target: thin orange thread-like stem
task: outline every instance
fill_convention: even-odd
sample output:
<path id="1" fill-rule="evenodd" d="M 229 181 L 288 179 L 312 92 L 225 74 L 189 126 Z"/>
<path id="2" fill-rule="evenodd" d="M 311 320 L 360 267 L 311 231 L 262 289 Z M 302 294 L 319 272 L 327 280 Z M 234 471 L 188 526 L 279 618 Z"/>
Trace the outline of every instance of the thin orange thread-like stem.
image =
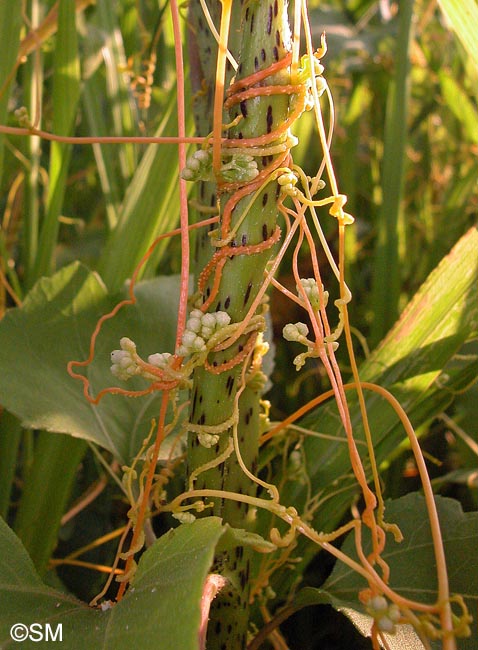
<path id="1" fill-rule="evenodd" d="M 64 136 L 56 134 L 37 128 L 12 127 L 4 125 L 0 125 L 0 132 L 9 135 L 32 136 L 37 136 L 45 140 L 58 142 L 68 144 L 132 144 L 195 144 L 202 145 L 208 142 L 208 138 L 196 136 L 178 137 L 180 136 Z M 220 141 L 224 142 L 225 138 Z"/>
<path id="2" fill-rule="evenodd" d="M 67 365 L 67 371 L 72 378 L 80 380 L 83 385 L 83 393 L 85 397 L 90 403 L 97 404 L 105 394 L 120 394 L 128 396 L 141 396 L 149 394 L 155 390 L 170 389 L 174 387 L 172 384 L 168 383 L 161 385 L 157 383 L 152 384 L 146 389 L 142 391 L 130 391 L 116 387 L 112 387 L 101 390 L 96 397 L 90 396 L 90 383 L 87 377 L 75 371 L 74 368 L 79 367 L 87 367 L 94 361 L 96 342 L 97 338 L 105 322 L 113 318 L 123 307 L 134 305 L 136 301 L 134 290 L 139 273 L 159 242 L 164 239 L 172 236 L 181 234 L 181 229 L 177 229 L 163 234 L 157 237 L 150 246 L 138 264 L 133 274 L 128 288 L 129 298 L 119 302 L 111 311 L 101 317 L 98 321 L 90 338 L 89 353 L 87 359 L 83 361 L 69 361 Z M 211 217 L 211 218 L 189 225 L 189 230 L 218 222 L 218 217 Z M 153 375 L 158 369 L 147 364 L 147 368 Z"/>
<path id="3" fill-rule="evenodd" d="M 253 85 L 271 76 L 277 72 L 288 67 L 292 60 L 292 53 L 288 52 L 281 60 L 273 63 L 266 68 L 262 70 L 255 72 L 248 76 L 236 81 L 228 87 L 226 94 L 227 98 L 243 89 Z"/>
<path id="4" fill-rule="evenodd" d="M 161 406 L 158 421 L 156 438 L 151 457 L 149 461 L 149 466 L 141 502 L 135 520 L 132 538 L 130 548 L 135 548 L 142 532 L 149 505 L 149 498 L 156 470 L 156 466 L 159 455 L 160 447 L 164 438 L 166 414 L 169 401 L 169 391 L 164 391 L 162 394 Z M 121 600 L 126 589 L 127 583 L 126 581 L 120 584 L 116 598 L 117 601 Z M 129 555 L 125 567 L 125 574 L 128 575 L 133 565 L 134 559 L 134 555 Z"/>
<path id="5" fill-rule="evenodd" d="M 213 111 L 213 170 L 216 176 L 219 177 L 221 165 L 221 148 L 222 122 L 225 80 L 227 47 L 227 39 L 229 32 L 229 28 L 231 12 L 231 6 L 232 0 L 221 0 L 222 8 L 220 26 L 220 37 L 218 47 L 218 53 L 216 70 L 215 89 Z"/>
<path id="6" fill-rule="evenodd" d="M 179 301 L 175 349 L 179 347 L 185 327 L 187 315 L 187 304 L 189 288 L 189 240 L 188 217 L 187 189 L 185 180 L 180 177 L 179 181 L 181 248 L 180 297 Z M 171 10 L 175 47 L 175 54 L 177 89 L 177 104 L 178 134 L 182 141 L 185 137 L 185 104 L 184 81 L 184 69 L 182 51 L 182 43 L 178 9 L 176 0 L 171 0 Z M 186 148 L 183 140 L 178 146 L 179 170 L 186 167 Z"/>

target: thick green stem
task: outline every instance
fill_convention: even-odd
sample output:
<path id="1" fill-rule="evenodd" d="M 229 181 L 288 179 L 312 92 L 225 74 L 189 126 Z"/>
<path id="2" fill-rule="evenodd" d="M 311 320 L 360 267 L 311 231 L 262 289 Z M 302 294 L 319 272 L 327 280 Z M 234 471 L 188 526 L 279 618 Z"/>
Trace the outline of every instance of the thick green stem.
<path id="1" fill-rule="evenodd" d="M 248 359 L 249 367 L 243 368 L 243 361 L 217 374 L 211 371 L 240 355 L 251 341 L 250 334 L 242 336 L 226 350 L 209 354 L 207 367 L 198 368 L 195 373 L 191 401 L 190 420 L 196 432 L 190 432 L 188 455 L 189 476 L 195 476 L 194 487 L 255 494 L 256 486 L 243 471 L 234 452 L 216 466 L 206 470 L 201 469 L 226 453 L 235 429 L 223 423 L 237 417 L 237 440 L 244 465 L 253 473 L 256 469 L 261 405 L 260 364 L 249 373 L 252 356 Z M 262 250 L 245 249 L 243 254 L 226 256 L 220 275 L 219 289 L 211 301 L 217 267 L 213 268 L 202 290 L 202 304 L 208 303 L 208 312 L 226 311 L 234 323 L 242 323 L 261 286 L 266 265 L 271 256 L 272 246 L 267 244 L 277 227 L 277 200 L 280 186 L 273 179 L 255 195 L 255 189 L 236 202 L 233 197 L 239 187 L 226 191 L 220 190 L 217 196 L 221 218 L 218 230 L 222 236 L 230 232 L 224 214 L 231 199 L 233 207 L 229 226 L 234 232 L 229 245 L 233 248 L 259 246 Z M 237 81 L 283 60 L 290 48 L 290 42 L 285 1 L 269 2 L 233 2 L 234 11 L 242 9 L 240 22 L 234 19 L 230 30 L 241 38 Z M 216 558 L 214 570 L 228 578 L 228 584 L 214 600 L 208 630 L 208 648 L 245 648 L 247 643 L 250 551 L 239 546 L 231 551 L 225 551 Z M 245 140 L 273 133 L 288 118 L 290 98 L 287 94 L 256 96 L 249 96 L 231 107 L 228 122 L 239 116 L 240 122 L 227 133 L 229 138 Z M 205 513 L 218 515 L 233 528 L 249 528 L 252 515 L 245 504 L 217 499 L 213 508 Z M 216 428 L 219 440 L 209 448 L 202 445 L 197 434 L 197 425 Z M 254 86 L 283 85 L 290 83 L 289 69 L 285 68 L 278 73 L 265 77 Z M 215 251 L 208 236 L 201 241 L 198 258 L 203 265 Z M 276 161 L 276 155 L 262 155 L 255 158 L 259 172 Z M 283 133 L 271 143 L 284 142 L 287 135 Z M 209 185 L 202 190 L 203 198 L 212 189 Z M 251 148 L 243 145 L 244 154 L 251 154 Z"/>

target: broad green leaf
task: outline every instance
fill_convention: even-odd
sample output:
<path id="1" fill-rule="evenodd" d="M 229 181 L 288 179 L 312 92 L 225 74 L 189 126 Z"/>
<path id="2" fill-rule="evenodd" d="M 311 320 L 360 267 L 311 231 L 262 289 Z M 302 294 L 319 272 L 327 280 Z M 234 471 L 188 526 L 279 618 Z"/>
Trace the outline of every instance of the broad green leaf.
<path id="1" fill-rule="evenodd" d="M 200 615 L 200 600 L 205 579 L 212 562 L 216 545 L 225 530 L 218 518 L 209 517 L 171 530 L 157 541 L 142 555 L 130 589 L 119 603 L 106 610 L 93 609 L 71 596 L 51 588 L 42 583 L 21 543 L 4 522 L 0 519 L 0 541 L 4 555 L 10 561 L 0 564 L 0 648 L 5 649 L 16 646 L 10 635 L 11 626 L 18 623 L 28 626 L 34 623 L 48 625 L 55 633 L 58 623 L 62 625 L 62 649 L 71 650 L 129 650 L 133 647 L 148 650 L 197 650 Z M 51 648 L 52 641 L 31 641 L 21 645 L 26 648 Z"/>
<path id="2" fill-rule="evenodd" d="M 65 433 L 94 442 L 111 451 L 121 463 L 128 462 L 136 455 L 151 427 L 151 419 L 158 415 L 160 398 L 155 394 L 135 399 L 107 394 L 98 405 L 90 405 L 82 394 L 82 385 L 67 374 L 66 367 L 70 360 L 85 360 L 88 356 L 90 337 L 99 318 L 110 311 L 126 294 L 108 296 L 100 278 L 77 262 L 59 271 L 54 277 L 41 279 L 28 295 L 22 308 L 11 309 L 0 323 L 0 403 L 19 417 L 25 426 Z M 118 385 L 118 381 L 110 373 L 110 352 L 119 347 L 120 337 L 127 336 L 137 343 L 139 353 L 145 358 L 155 352 L 174 351 L 178 297 L 178 278 L 172 277 L 148 281 L 137 286 L 137 305 L 122 308 L 115 317 L 107 322 L 98 338 L 94 363 L 87 370 L 94 394 L 104 387 Z M 136 384 L 121 383 L 123 388 L 145 388 L 148 383 L 138 380 Z"/>
<path id="3" fill-rule="evenodd" d="M 390 535 L 382 556 L 390 568 L 390 586 L 401 595 L 423 603 L 434 603 L 437 597 L 436 565 L 425 500 L 421 494 L 413 493 L 387 503 L 385 516 L 387 521 L 398 523 L 405 540 L 397 544 Z M 476 550 L 478 543 L 478 513 L 464 513 L 459 503 L 452 499 L 436 497 L 436 501 L 445 550 L 451 594 L 460 594 L 465 596 L 471 615 L 475 615 L 478 602 L 478 563 L 476 559 Z M 344 604 L 359 610 L 363 609 L 357 597 L 359 590 L 367 586 L 364 580 L 343 563 L 338 563 L 322 589 Z M 477 630 L 475 617 L 474 627 L 471 638 L 459 640 L 459 649 L 468 650 L 476 647 Z M 347 537 L 340 550 L 357 560 L 353 534 Z M 369 534 L 365 533 L 363 546 L 366 554 L 371 550 Z M 460 611 L 454 607 L 455 614 Z"/>

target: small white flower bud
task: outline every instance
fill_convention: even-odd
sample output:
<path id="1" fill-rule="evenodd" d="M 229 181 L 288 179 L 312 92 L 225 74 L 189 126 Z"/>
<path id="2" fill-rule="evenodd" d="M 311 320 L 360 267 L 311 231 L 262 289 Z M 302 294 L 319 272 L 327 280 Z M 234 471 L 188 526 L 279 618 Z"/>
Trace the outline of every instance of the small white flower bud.
<path id="1" fill-rule="evenodd" d="M 378 627 L 381 631 L 393 634 L 395 631 L 395 625 L 388 617 L 384 616 L 378 620 L 377 625 Z"/>
<path id="2" fill-rule="evenodd" d="M 193 346 L 194 342 L 197 337 L 197 334 L 193 331 L 186 329 L 183 334 L 182 337 L 182 345 L 185 347 L 189 348 Z"/>
<path id="3" fill-rule="evenodd" d="M 115 350 L 111 352 L 111 362 L 114 364 L 119 364 L 121 360 L 124 356 L 124 351 L 120 350 Z"/>
<path id="4" fill-rule="evenodd" d="M 205 313 L 202 317 L 202 327 L 204 328 L 208 328 L 212 330 L 213 330 L 216 325 L 216 321 L 215 314 L 209 313 Z"/>
<path id="5" fill-rule="evenodd" d="M 194 317 L 190 318 L 189 318 L 186 325 L 187 329 L 196 333 L 200 332 L 201 328 L 201 321 L 199 318 Z"/>
<path id="6" fill-rule="evenodd" d="M 126 369 L 133 365 L 135 365 L 135 363 L 132 358 L 128 356 L 125 356 L 120 359 L 119 364 L 118 364 L 121 368 Z"/>
<path id="7" fill-rule="evenodd" d="M 192 350 L 196 352 L 200 352 L 206 350 L 206 347 L 205 342 L 203 338 L 199 336 L 196 336 L 193 342 L 192 346 Z"/>
<path id="8" fill-rule="evenodd" d="M 189 170 L 196 171 L 200 168 L 200 162 L 197 158 L 193 156 L 187 160 L 187 167 Z"/>
<path id="9" fill-rule="evenodd" d="M 211 157 L 209 153 L 205 150 L 203 149 L 199 149 L 199 150 L 195 152 L 194 157 L 198 160 L 203 163 L 207 163 L 209 162 Z"/>
<path id="10" fill-rule="evenodd" d="M 170 353 L 156 353 L 148 356 L 148 363 L 155 366 L 159 368 L 163 368 L 167 366 L 171 355 Z"/>
<path id="11" fill-rule="evenodd" d="M 401 616 L 400 608 L 395 604 L 391 604 L 388 609 L 388 610 L 387 614 L 389 619 L 394 623 L 396 623 L 400 620 Z"/>
<path id="12" fill-rule="evenodd" d="M 214 332 L 214 328 L 208 327 L 204 327 L 204 325 L 201 329 L 201 336 L 202 336 L 204 340 L 208 340 L 213 334 Z"/>
<path id="13" fill-rule="evenodd" d="M 191 170 L 186 167 L 182 170 L 180 175 L 182 179 L 186 181 L 190 181 L 194 180 L 195 176 L 195 175 Z"/>
<path id="14" fill-rule="evenodd" d="M 309 331 L 309 330 L 306 324 L 299 322 L 294 324 L 290 323 L 286 325 L 283 329 L 283 336 L 286 340 L 293 341 L 298 341 L 300 337 L 306 337 Z"/>
<path id="15" fill-rule="evenodd" d="M 217 326 L 219 327 L 223 327 L 229 325 L 231 318 L 227 312 L 221 311 L 219 311 L 215 314 Z"/>
<path id="16" fill-rule="evenodd" d="M 377 596 L 372 597 L 370 601 L 369 606 L 371 610 L 377 613 L 384 612 L 388 609 L 388 603 L 386 599 L 382 596 Z"/>
<path id="17" fill-rule="evenodd" d="M 120 340 L 120 345 L 121 349 L 131 353 L 135 353 L 136 351 L 136 345 L 132 340 L 127 337 L 122 337 Z"/>

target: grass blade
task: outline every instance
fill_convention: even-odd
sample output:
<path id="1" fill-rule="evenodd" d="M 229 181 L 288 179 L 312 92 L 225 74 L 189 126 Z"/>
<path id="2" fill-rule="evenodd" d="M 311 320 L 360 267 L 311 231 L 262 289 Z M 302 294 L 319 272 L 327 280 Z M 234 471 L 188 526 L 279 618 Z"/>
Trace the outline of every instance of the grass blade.
<path id="1" fill-rule="evenodd" d="M 7 112 L 7 108 L 10 92 L 11 74 L 14 66 L 19 45 L 22 5 L 21 3 L 10 0 L 5 2 L 0 2 L 0 35 L 2 46 L 2 54 L 0 57 L 0 123 L 5 123 Z M 1 181 L 3 169 L 3 160 L 4 136 L 0 133 L 0 181 Z"/>
<path id="2" fill-rule="evenodd" d="M 131 276 L 138 263 L 152 242 L 154 238 L 175 228 L 179 219 L 178 172 L 177 145 L 161 145 L 152 144 L 146 149 L 127 191 L 117 226 L 108 239 L 98 267 L 102 278 L 110 290 L 118 290 L 126 279 Z M 175 93 L 171 92 L 171 97 L 161 124 L 154 136 L 160 136 L 164 133 L 174 133 L 176 129 L 176 104 Z M 189 133 L 192 127 L 189 123 Z"/>
<path id="3" fill-rule="evenodd" d="M 373 288 L 374 321 L 372 331 L 372 342 L 377 343 L 390 328 L 397 319 L 399 307 L 400 281 L 399 246 L 399 219 L 402 197 L 407 125 L 407 109 L 409 94 L 409 47 L 411 36 L 414 0 L 406 0 L 400 3 L 399 32 L 396 44 L 396 66 L 395 75 L 390 85 L 386 113 L 382 182 L 382 191 L 383 199 L 378 219 Z"/>
<path id="4" fill-rule="evenodd" d="M 78 42 L 77 38 L 75 4 L 74 0 L 64 0 L 59 4 L 58 27 L 55 52 L 55 64 L 53 84 L 53 104 L 55 108 L 53 123 L 53 132 L 62 135 L 69 135 L 73 129 L 80 92 L 80 68 L 78 54 Z M 54 252 L 56 245 L 59 227 L 59 218 L 63 203 L 69 162 L 71 154 L 71 145 L 53 142 L 50 149 L 49 188 L 47 210 L 41 232 L 38 254 L 35 267 L 35 278 L 49 274 L 53 269 Z"/>
<path id="5" fill-rule="evenodd" d="M 476 72 L 478 75 L 478 42 L 476 36 L 476 28 L 478 24 L 478 5 L 476 0 L 439 0 L 438 3 L 455 33 L 469 56 Z"/>
<path id="6" fill-rule="evenodd" d="M 47 563 L 56 545 L 61 518 L 65 511 L 79 464 L 87 448 L 87 444 L 82 440 L 60 434 L 56 435 L 49 432 L 40 432 L 35 445 L 35 454 L 32 467 L 26 478 L 20 503 L 14 525 L 15 530 L 27 549 L 38 571 L 42 574 L 46 569 Z"/>

